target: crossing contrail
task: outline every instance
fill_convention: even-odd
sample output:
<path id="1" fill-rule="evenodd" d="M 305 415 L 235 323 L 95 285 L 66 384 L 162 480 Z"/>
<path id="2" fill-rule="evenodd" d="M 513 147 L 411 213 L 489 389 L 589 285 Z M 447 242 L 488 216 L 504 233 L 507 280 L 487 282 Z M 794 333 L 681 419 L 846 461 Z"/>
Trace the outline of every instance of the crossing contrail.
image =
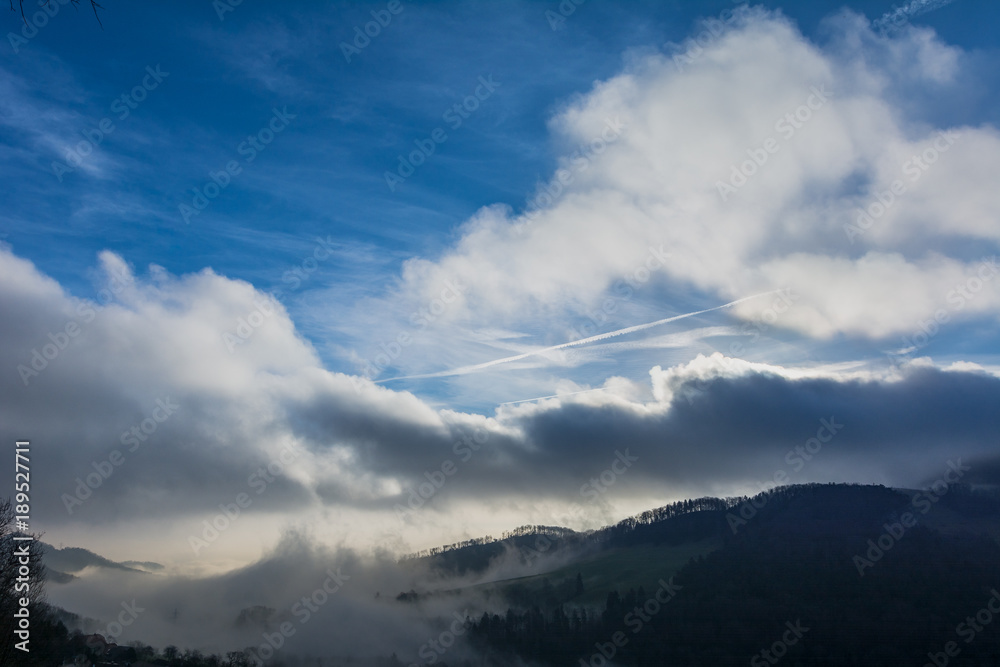
<path id="1" fill-rule="evenodd" d="M 587 344 L 614 337 L 628 334 L 698 315 L 722 309 L 763 296 L 780 293 L 781 290 L 775 290 L 745 297 L 717 306 L 625 328 L 516 355 L 481 363 L 438 372 L 394 377 L 375 381 L 381 383 L 399 380 L 432 378 L 466 374 L 484 370 L 491 367 L 520 360 L 558 350 Z"/>

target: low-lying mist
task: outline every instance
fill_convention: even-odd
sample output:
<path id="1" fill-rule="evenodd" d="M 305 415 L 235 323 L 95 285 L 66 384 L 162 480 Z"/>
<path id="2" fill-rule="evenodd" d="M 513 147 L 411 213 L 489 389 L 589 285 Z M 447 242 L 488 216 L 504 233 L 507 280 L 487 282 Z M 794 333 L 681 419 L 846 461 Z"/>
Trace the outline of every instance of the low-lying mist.
<path id="1" fill-rule="evenodd" d="M 484 611 L 503 613 L 507 607 L 506 601 L 479 585 L 549 571 L 566 563 L 586 547 L 570 546 L 551 549 L 543 536 L 535 548 L 519 549 L 506 545 L 485 570 L 460 575 L 435 569 L 428 559 L 401 559 L 384 550 L 362 555 L 345 547 L 327 547 L 303 532 L 291 529 L 269 553 L 248 566 L 220 575 L 200 578 L 89 567 L 67 584 L 48 583 L 49 602 L 82 617 L 79 628 L 87 633 L 96 632 L 119 644 L 139 641 L 161 649 L 168 646 L 219 654 L 250 648 L 256 657 L 266 661 L 278 652 L 285 658 L 302 657 L 370 659 L 396 657 L 405 662 L 435 662 L 447 653 L 450 659 L 473 657 L 464 637 L 464 619 L 478 619 Z"/>

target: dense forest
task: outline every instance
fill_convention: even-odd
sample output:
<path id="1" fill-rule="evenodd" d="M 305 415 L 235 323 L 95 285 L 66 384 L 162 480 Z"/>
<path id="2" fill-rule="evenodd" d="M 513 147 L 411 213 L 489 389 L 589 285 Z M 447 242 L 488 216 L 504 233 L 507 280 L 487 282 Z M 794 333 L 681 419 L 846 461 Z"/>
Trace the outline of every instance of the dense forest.
<path id="1" fill-rule="evenodd" d="M 505 665 L 531 663 L 549 665 L 766 665 L 850 665 L 945 664 L 961 655 L 960 664 L 1000 665 L 1000 623 L 992 624 L 994 612 L 1000 613 L 1000 495 L 955 484 L 931 494 L 855 485 L 804 485 L 778 488 L 751 498 L 687 500 L 643 513 L 598 531 L 580 533 L 561 528 L 528 525 L 496 539 L 474 540 L 403 559 L 402 565 L 420 560 L 446 574 L 482 571 L 500 554 L 520 553 L 527 564 L 536 556 L 566 549 L 577 557 L 556 574 L 542 569 L 538 586 L 518 582 L 499 590 L 507 610 L 467 619 L 465 630 L 476 659 L 450 657 L 453 665 Z M 38 601 L 32 625 L 38 648 L 23 665 L 103 665 L 150 664 L 165 667 L 248 667 L 255 662 L 243 650 L 213 656 L 169 646 L 160 650 L 135 642 L 112 653 L 96 637 L 68 631 L 79 619 Z M 597 556 L 624 564 L 629 554 L 693 543 L 714 545 L 675 569 L 621 589 L 589 590 L 573 567 Z M 340 665 L 338 659 L 304 661 L 293 656 L 275 656 L 268 665 Z M 390 656 L 352 663 L 390 667 L 405 664 Z M 396 604 L 418 604 L 423 594 L 400 592 Z"/>
<path id="2" fill-rule="evenodd" d="M 909 495 L 882 487 L 832 486 L 785 487 L 758 497 L 755 515 L 732 531 L 732 504 L 721 501 L 687 515 L 667 512 L 668 519 L 643 523 L 625 522 L 603 532 L 611 543 L 668 540 L 718 531 L 725 546 L 690 562 L 669 583 L 674 590 L 656 597 L 656 581 L 644 589 L 610 591 L 601 611 L 574 608 L 570 598 L 554 606 L 511 607 L 505 614 L 485 614 L 473 624 L 472 635 L 490 661 L 500 665 L 516 656 L 553 665 L 604 664 L 605 660 L 627 665 L 720 665 L 771 664 L 781 657 L 786 665 L 865 665 L 924 664 L 951 645 L 962 654 L 962 664 L 1000 665 L 1000 629 L 982 621 L 993 616 L 987 607 L 1000 585 L 1000 544 L 985 532 L 937 530 L 918 523 L 906 529 L 900 521 L 905 513 L 918 514 Z M 995 529 L 1000 504 L 995 494 L 975 494 L 965 487 L 953 487 L 939 499 L 942 507 L 969 517 L 988 518 Z"/>

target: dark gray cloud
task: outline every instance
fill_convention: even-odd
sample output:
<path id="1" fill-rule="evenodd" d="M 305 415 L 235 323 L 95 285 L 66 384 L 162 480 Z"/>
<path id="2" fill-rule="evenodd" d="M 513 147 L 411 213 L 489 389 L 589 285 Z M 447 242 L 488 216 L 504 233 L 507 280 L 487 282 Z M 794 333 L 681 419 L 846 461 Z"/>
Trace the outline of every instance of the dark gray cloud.
<path id="1" fill-rule="evenodd" d="M 8 277 L 0 291 L 5 318 L 0 323 L 3 402 L 0 423 L 4 438 L 31 438 L 36 478 L 34 508 L 47 526 L 76 522 L 107 524 L 134 519 L 200 517 L 245 492 L 266 512 L 336 507 L 390 513 L 424 485 L 445 479 L 427 506 L 445 512 L 514 499 L 582 502 L 581 486 L 615 468 L 628 477 L 614 487 L 615 498 L 671 498 L 771 481 L 782 470 L 790 481 L 863 481 L 915 486 L 955 458 L 983 460 L 995 453 L 1000 379 L 983 372 L 911 364 L 900 373 L 812 374 L 712 357 L 652 373 L 653 399 L 644 403 L 611 390 L 503 408 L 490 417 L 436 409 L 416 397 L 324 370 L 282 311 L 233 353 L 228 352 L 221 335 L 255 305 L 251 286 L 206 273 L 179 279 L 135 280 L 93 318 L 26 384 L 17 369 L 58 335 L 81 307 L 27 263 L 4 251 L 0 259 Z M 844 426 L 809 459 L 793 451 L 816 436 L 825 419 Z M 105 269 L 124 266 L 116 256 L 101 256 Z M 638 461 L 624 469 L 615 459 L 626 452 Z"/>
<path id="2" fill-rule="evenodd" d="M 580 486 L 610 467 L 620 451 L 640 459 L 616 493 L 670 497 L 676 489 L 708 489 L 726 485 L 737 487 L 753 481 L 773 483 L 776 471 L 784 471 L 788 482 L 825 481 L 866 481 L 911 486 L 945 468 L 949 459 L 973 460 L 995 450 L 1000 417 L 995 408 L 1000 398 L 1000 379 L 983 372 L 955 371 L 913 364 L 899 376 L 844 380 L 831 377 L 790 378 L 777 371 L 746 370 L 705 379 L 692 366 L 690 375 L 678 374 L 670 403 L 637 404 L 625 401 L 549 402 L 538 407 L 501 413 L 497 421 L 507 432 L 491 431 L 481 450 L 463 461 L 450 450 L 457 433 L 415 428 L 390 420 L 365 428 L 358 419 L 351 429 L 343 430 L 337 406 L 311 410 L 324 418 L 311 421 L 305 413 L 299 413 L 314 435 L 330 423 L 333 437 L 357 444 L 370 468 L 402 477 L 415 487 L 450 459 L 458 471 L 438 495 L 444 502 L 520 494 L 580 501 Z"/>

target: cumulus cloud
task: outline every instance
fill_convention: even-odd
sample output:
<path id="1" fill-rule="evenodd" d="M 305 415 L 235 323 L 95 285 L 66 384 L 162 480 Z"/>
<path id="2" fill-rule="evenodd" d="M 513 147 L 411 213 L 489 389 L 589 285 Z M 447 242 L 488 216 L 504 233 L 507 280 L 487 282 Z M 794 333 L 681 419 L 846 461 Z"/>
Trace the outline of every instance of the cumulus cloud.
<path id="1" fill-rule="evenodd" d="M 619 294 L 623 278 L 641 271 L 651 248 L 670 254 L 663 267 L 646 276 L 660 312 L 680 294 L 698 293 L 703 307 L 777 289 L 793 289 L 804 298 L 781 322 L 781 328 L 817 342 L 843 335 L 866 341 L 911 332 L 918 322 L 944 307 L 949 291 L 970 281 L 997 250 L 1000 194 L 990 185 L 1000 166 L 1000 136 L 992 125 L 935 125 L 918 100 L 953 92 L 970 57 L 927 30 L 910 26 L 891 37 L 877 36 L 864 18 L 847 12 L 827 20 L 828 42 L 812 43 L 780 14 L 753 7 L 745 10 L 701 50 L 634 57 L 623 73 L 599 83 L 552 118 L 551 130 L 570 151 L 522 215 L 502 206 L 485 207 L 461 228 L 457 242 L 437 258 L 415 258 L 406 263 L 398 286 L 379 305 L 379 330 L 415 332 L 410 313 L 433 302 L 449 280 L 465 288 L 431 323 L 420 321 L 412 347 L 391 362 L 397 368 L 417 374 L 499 358 L 517 342 L 521 351 L 563 343 L 582 318 Z M 1000 291 L 990 288 L 971 300 L 955 319 L 995 318 L 1000 307 Z M 750 301 L 734 311 L 747 321 L 757 315 L 759 306 Z M 361 358 L 379 353 L 371 341 L 358 341 Z M 629 303 L 628 317 L 642 317 Z M 373 311 L 368 300 L 358 310 Z"/>
<path id="2" fill-rule="evenodd" d="M 45 527 L 112 525 L 118 535 L 128 526 L 162 525 L 191 560 L 204 549 L 188 550 L 191 534 L 206 540 L 204 551 L 212 553 L 214 539 L 204 525 L 243 493 L 255 503 L 239 521 L 252 533 L 273 517 L 297 516 L 303 525 L 335 526 L 339 540 L 351 529 L 353 541 L 405 551 L 413 539 L 448 541 L 519 523 L 564 520 L 582 528 L 613 520 L 623 512 L 690 495 L 755 488 L 781 469 L 798 474 L 789 481 L 842 480 L 915 484 L 953 457 L 982 458 L 994 450 L 1000 379 L 975 367 L 942 370 L 918 361 L 881 375 L 864 369 L 786 368 L 714 356 L 651 372 L 647 384 L 611 377 L 598 392 L 568 388 L 555 398 L 501 407 L 488 416 L 435 407 L 409 393 L 389 390 L 368 380 L 325 370 L 278 303 L 269 316 L 249 317 L 266 301 L 250 285 L 206 271 L 176 278 L 157 268 L 137 274 L 116 254 L 100 255 L 107 304 L 75 299 L 24 260 L 4 249 L 0 256 L 4 382 L 3 429 L 5 437 L 33 440 L 34 510 Z M 825 418 L 845 425 L 809 466 L 794 470 L 785 455 L 815 436 Z M 623 455 L 643 462 L 595 502 L 584 488 Z M 261 322 L 231 354 L 224 339 L 242 322 Z M 36 349 L 47 364 L 23 378 L 17 368 L 31 368 Z M 380 541 L 391 532 L 402 532 L 402 542 Z"/>
<path id="3" fill-rule="evenodd" d="M 524 354 L 520 362 L 563 368 L 639 350 L 647 355 L 639 377 L 546 378 L 556 396 L 472 413 L 371 382 L 371 378 L 329 371 L 281 304 L 246 283 L 206 270 L 178 277 L 155 265 L 137 270 L 113 252 L 98 256 L 98 300 L 77 299 L 8 248 L 0 248 L 0 349 L 3 434 L 37 443 L 36 512 L 50 528 L 163 530 L 187 554 L 189 537 L 224 504 L 246 494 L 255 504 L 240 523 L 245 546 L 265 524 L 273 537 L 289 512 L 305 525 L 330 526 L 399 550 L 555 518 L 583 527 L 685 496 L 753 490 L 780 469 L 797 473 L 790 481 L 839 480 L 917 484 L 954 456 L 987 461 L 996 427 L 997 377 L 978 368 L 915 362 L 881 373 L 870 366 L 761 365 L 717 355 L 667 357 L 704 339 L 732 335 L 735 327 L 693 319 L 687 330 L 651 331 L 649 339 L 599 338 L 562 349 L 575 318 L 611 303 L 639 324 L 664 319 L 664 304 L 682 291 L 696 296 L 665 314 L 706 310 L 755 293 L 793 290 L 796 299 L 777 324 L 808 342 L 842 336 L 881 340 L 913 329 L 943 308 L 951 319 L 996 317 L 999 291 L 986 288 L 985 255 L 996 247 L 998 196 L 988 180 L 1000 161 L 1000 145 L 993 127 L 933 127 L 904 104 L 908 86 L 948 86 L 965 57 L 925 30 L 910 28 L 893 38 L 878 37 L 854 14 L 832 19 L 829 44 L 811 44 L 778 14 L 749 9 L 683 67 L 670 54 L 646 56 L 561 110 L 551 127 L 568 145 L 604 146 L 564 161 L 546 191 L 562 190 L 525 216 L 499 206 L 483 209 L 460 229 L 456 245 L 439 258 L 407 261 L 394 292 L 378 303 L 358 303 L 388 363 L 430 373 Z M 592 504 L 583 490 L 626 450 L 643 461 Z M 818 433 L 823 418 L 844 423 L 836 438 L 798 470 L 785 457 Z M 753 322 L 763 305 L 751 300 L 732 305 L 737 316 Z M 863 209 L 872 222 L 850 235 Z M 632 297 L 647 285 L 654 304 Z M 478 382 L 495 383 L 487 363 Z M 158 554 L 111 554 L 159 561 Z M 753 171 L 743 183 L 732 170 Z"/>

